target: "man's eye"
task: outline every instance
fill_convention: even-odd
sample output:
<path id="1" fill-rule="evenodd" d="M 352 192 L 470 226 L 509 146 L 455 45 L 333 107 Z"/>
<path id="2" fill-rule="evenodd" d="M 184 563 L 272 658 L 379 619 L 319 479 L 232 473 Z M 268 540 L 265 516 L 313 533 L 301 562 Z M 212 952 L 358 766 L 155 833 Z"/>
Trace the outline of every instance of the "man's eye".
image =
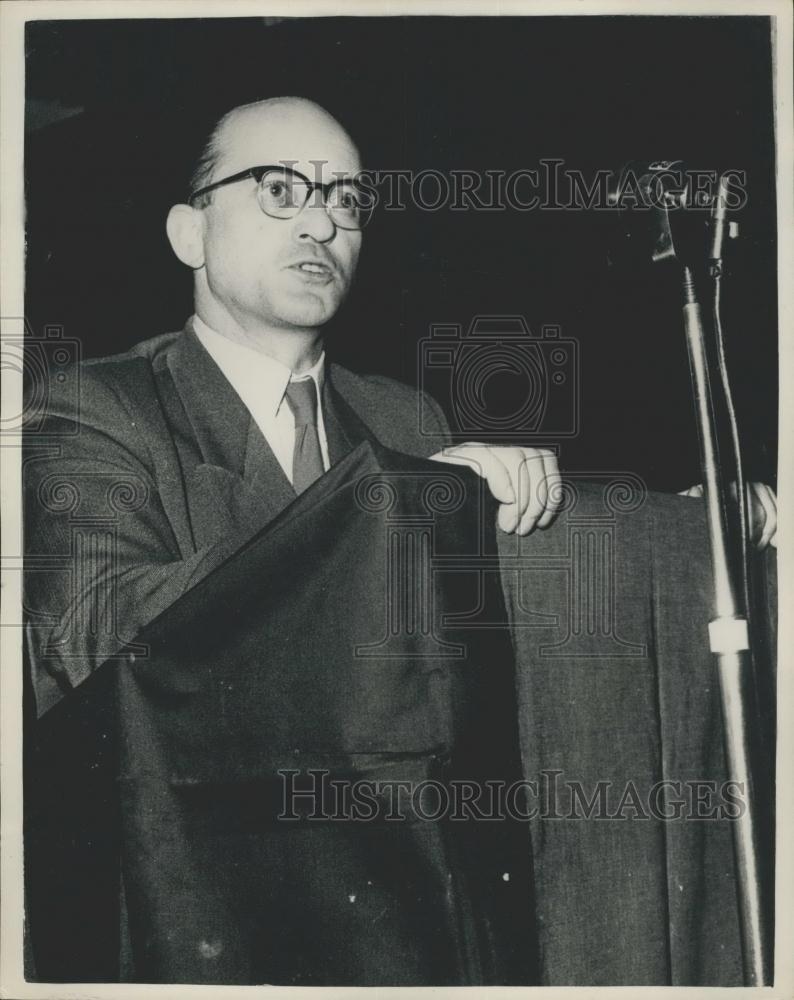
<path id="1" fill-rule="evenodd" d="M 285 182 L 281 181 L 271 181 L 266 185 L 266 189 L 269 194 L 275 197 L 280 197 L 286 193 L 287 189 Z"/>
<path id="2" fill-rule="evenodd" d="M 347 210 L 356 210 L 359 206 L 359 202 L 355 192 L 351 190 L 337 192 L 337 206 L 342 209 Z"/>

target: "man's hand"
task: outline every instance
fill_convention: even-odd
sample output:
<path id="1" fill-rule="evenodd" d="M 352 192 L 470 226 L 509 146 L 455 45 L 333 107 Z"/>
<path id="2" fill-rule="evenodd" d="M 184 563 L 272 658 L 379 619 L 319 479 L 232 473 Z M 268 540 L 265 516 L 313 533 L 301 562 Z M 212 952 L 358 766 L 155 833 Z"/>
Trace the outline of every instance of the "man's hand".
<path id="1" fill-rule="evenodd" d="M 759 550 L 764 550 L 768 544 L 776 548 L 777 510 L 777 505 L 775 493 L 770 487 L 762 483 L 753 482 L 747 485 L 749 519 L 750 523 L 750 538 Z M 703 486 L 698 484 L 679 494 L 679 495 L 699 498 L 703 498 Z M 731 483 L 731 490 L 734 500 L 736 499 L 736 483 Z"/>
<path id="2" fill-rule="evenodd" d="M 556 456 L 550 450 L 516 446 L 497 446 L 474 443 L 464 444 L 446 448 L 431 457 L 435 461 L 468 466 L 486 479 L 493 495 L 500 503 L 497 524 L 504 532 L 525 535 L 537 528 L 545 528 L 551 523 L 561 502 L 560 476 Z"/>

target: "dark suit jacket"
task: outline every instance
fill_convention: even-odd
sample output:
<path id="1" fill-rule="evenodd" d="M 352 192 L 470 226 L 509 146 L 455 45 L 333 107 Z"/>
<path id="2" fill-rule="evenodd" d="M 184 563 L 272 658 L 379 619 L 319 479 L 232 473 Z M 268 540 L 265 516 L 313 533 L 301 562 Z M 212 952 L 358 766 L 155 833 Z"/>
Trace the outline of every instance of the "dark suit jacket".
<path id="1" fill-rule="evenodd" d="M 85 362 L 64 386 L 54 382 L 48 387 L 44 418 L 27 437 L 24 472 L 27 577 L 28 649 L 39 717 L 177 598 L 295 499 L 295 492 L 243 402 L 187 325 L 186 330 L 146 340 L 125 354 Z M 424 432 L 420 432 L 420 397 L 415 390 L 384 377 L 360 376 L 332 363 L 326 371 L 323 406 L 332 465 L 364 440 L 375 440 L 394 451 L 427 458 L 450 440 L 442 411 L 432 399 L 424 397 Z"/>

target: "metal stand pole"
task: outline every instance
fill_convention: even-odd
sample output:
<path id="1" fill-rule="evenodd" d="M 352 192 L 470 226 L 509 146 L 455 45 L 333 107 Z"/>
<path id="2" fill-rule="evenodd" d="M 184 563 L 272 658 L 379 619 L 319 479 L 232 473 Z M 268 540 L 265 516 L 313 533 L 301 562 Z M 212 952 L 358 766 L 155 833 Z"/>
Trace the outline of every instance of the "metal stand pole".
<path id="1" fill-rule="evenodd" d="M 770 985 L 772 972 L 768 914 L 764 905 L 762 843 L 763 818 L 758 809 L 757 789 L 753 777 L 753 736 L 759 721 L 752 715 L 755 701 L 746 612 L 738 598 L 728 551 L 728 536 L 722 479 L 718 456 L 711 389 L 708 372 L 703 324 L 691 270 L 684 267 L 684 322 L 696 411 L 714 586 L 714 618 L 709 624 L 710 647 L 717 660 L 725 734 L 728 775 L 744 791 L 745 809 L 733 826 L 735 855 L 738 877 L 738 898 L 745 981 L 748 986 Z"/>

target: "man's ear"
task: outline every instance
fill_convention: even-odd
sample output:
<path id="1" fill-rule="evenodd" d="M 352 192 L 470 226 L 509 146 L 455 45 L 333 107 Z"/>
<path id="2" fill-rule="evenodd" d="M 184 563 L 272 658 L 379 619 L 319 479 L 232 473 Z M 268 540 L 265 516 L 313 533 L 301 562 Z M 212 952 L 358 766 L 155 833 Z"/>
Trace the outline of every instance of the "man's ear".
<path id="1" fill-rule="evenodd" d="M 170 209 L 167 219 L 166 228 L 168 237 L 173 250 L 180 261 L 194 270 L 203 266 L 204 262 L 203 237 L 203 224 L 200 212 L 186 204 L 177 204 Z"/>

